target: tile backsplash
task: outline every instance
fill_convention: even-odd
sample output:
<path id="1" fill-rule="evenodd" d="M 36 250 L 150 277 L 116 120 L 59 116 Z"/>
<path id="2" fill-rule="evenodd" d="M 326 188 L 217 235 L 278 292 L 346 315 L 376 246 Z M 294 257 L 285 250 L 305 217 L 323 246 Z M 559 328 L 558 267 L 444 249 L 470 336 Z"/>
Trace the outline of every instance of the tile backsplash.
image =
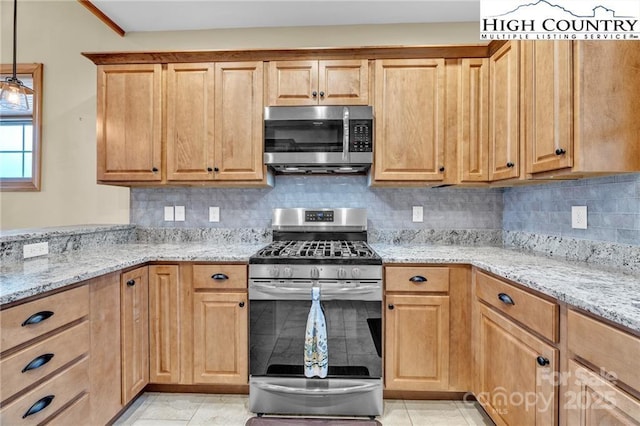
<path id="1" fill-rule="evenodd" d="M 190 228 L 210 227 L 231 228 L 270 228 L 272 208 L 289 207 L 325 208 L 332 207 L 367 207 L 370 229 L 406 229 L 463 230 L 467 229 L 498 230 L 502 228 L 503 195 L 501 189 L 413 188 L 369 188 L 365 176 L 277 176 L 275 187 L 266 189 L 200 188 L 131 188 L 130 223 L 145 227 L 167 227 Z M 183 222 L 164 222 L 164 206 L 185 206 L 186 216 Z M 412 223 L 412 206 L 424 206 L 424 222 Z M 220 222 L 209 222 L 209 206 L 220 207 Z"/>
<path id="2" fill-rule="evenodd" d="M 585 240 L 602 241 L 626 245 L 640 245 L 640 174 L 630 174 L 609 177 L 577 180 L 505 189 L 504 194 L 503 229 L 507 232 L 520 232 L 538 235 L 547 235 Z M 587 206 L 588 229 L 571 229 L 571 206 Z"/>

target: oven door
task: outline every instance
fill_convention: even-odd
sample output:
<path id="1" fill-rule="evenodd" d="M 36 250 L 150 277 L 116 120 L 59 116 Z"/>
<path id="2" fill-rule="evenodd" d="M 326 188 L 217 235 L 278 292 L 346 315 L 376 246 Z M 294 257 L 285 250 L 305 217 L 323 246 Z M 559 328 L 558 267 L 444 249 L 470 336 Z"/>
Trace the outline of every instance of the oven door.
<path id="1" fill-rule="evenodd" d="M 321 287 L 321 305 L 326 321 L 329 365 L 327 378 L 382 378 L 382 311 L 381 286 L 379 282 L 305 281 L 301 280 L 273 282 L 269 280 L 251 280 L 249 287 L 250 335 L 250 372 L 252 376 L 293 377 L 304 378 L 304 348 L 307 319 L 311 306 L 311 286 Z"/>

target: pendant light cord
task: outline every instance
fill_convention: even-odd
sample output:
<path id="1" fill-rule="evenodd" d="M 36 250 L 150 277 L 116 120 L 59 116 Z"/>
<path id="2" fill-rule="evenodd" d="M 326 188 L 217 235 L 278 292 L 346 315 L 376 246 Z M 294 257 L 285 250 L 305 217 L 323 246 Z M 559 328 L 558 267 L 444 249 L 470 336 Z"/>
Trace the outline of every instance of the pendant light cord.
<path id="1" fill-rule="evenodd" d="M 14 5 L 13 28 L 13 80 L 17 79 L 17 65 L 16 61 L 17 35 L 17 0 L 14 0 Z"/>

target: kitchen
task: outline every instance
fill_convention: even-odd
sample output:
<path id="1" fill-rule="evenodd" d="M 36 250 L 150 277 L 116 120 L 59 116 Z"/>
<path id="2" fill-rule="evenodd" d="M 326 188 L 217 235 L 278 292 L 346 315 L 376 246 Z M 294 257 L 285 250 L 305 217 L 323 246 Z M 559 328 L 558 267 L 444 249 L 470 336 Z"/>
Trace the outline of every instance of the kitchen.
<path id="1" fill-rule="evenodd" d="M 273 186 L 258 188 L 184 187 L 168 186 L 126 188 L 96 184 L 96 66 L 80 54 L 84 52 L 241 49 L 326 46 L 431 45 L 477 45 L 477 23 L 387 25 L 314 29 L 291 28 L 211 30 L 192 33 L 129 33 L 122 39 L 76 3 L 50 5 L 25 3 L 20 9 L 19 34 L 19 62 L 41 62 L 45 64 L 43 168 L 42 191 L 35 193 L 2 193 L 2 230 L 93 223 L 118 223 L 123 225 L 111 230 L 96 228 L 50 240 L 52 254 L 62 252 L 79 262 L 97 261 L 75 257 L 74 248 L 99 248 L 106 243 L 146 243 L 155 247 L 155 257 L 132 244 L 132 258 L 119 259 L 118 244 L 104 255 L 97 270 L 113 272 L 150 261 L 169 261 L 183 279 L 196 271 L 189 261 L 214 260 L 226 246 L 239 244 L 240 253 L 232 263 L 246 263 L 248 257 L 271 241 L 272 210 L 283 207 L 333 208 L 342 207 L 367 207 L 368 240 L 387 263 L 418 265 L 469 264 L 549 295 L 549 287 L 531 285 L 525 272 L 504 276 L 511 266 L 530 259 L 508 250 L 508 265 L 502 266 L 482 258 L 480 247 L 512 247 L 557 257 L 555 267 L 562 267 L 562 258 L 581 262 L 563 271 L 573 278 L 593 271 L 587 260 L 616 270 L 619 288 L 631 288 L 637 283 L 638 235 L 638 173 L 507 188 L 433 188 L 429 185 L 393 187 L 369 186 L 367 175 L 331 176 L 276 175 Z M 471 282 L 471 270 L 451 268 L 449 298 L 472 287 L 458 288 L 454 282 Z M 585 230 L 571 229 L 571 207 L 588 206 L 589 227 Z M 633 299 L 624 303 L 633 310 L 614 323 L 635 335 L 632 318 L 638 318 Z M 597 298 L 588 305 L 607 320 L 617 314 L 613 306 L 600 305 Z M 165 243 L 192 242 L 181 254 L 164 250 Z M 459 369 L 450 368 L 449 383 L 454 385 L 455 371 L 465 370 L 454 356 L 447 360 Z M 22 252 L 16 248 L 13 253 L 3 252 L 3 266 Z M 568 303 L 566 292 L 556 289 L 550 295 Z M 422 222 L 412 220 L 415 207 L 423 207 Z M 25 267 L 42 268 L 42 258 L 23 263 Z M 218 207 L 219 222 L 210 222 L 210 207 Z M 533 257 L 534 269 L 550 267 L 539 257 Z M 10 17 L 2 13 L 3 32 L 11 26 Z M 635 390 L 633 378 L 624 381 L 626 392 Z M 3 43 L 2 63 L 9 63 L 8 50 Z M 414 246 L 398 253 L 393 246 Z M 174 220 L 164 220 L 167 206 Z M 454 319 L 454 305 L 451 301 L 449 316 Z M 189 374 L 179 371 L 175 382 Z M 447 247 L 457 247 L 455 254 L 447 253 Z M 16 239 L 8 230 L 2 237 Z M 542 338 L 557 345 L 555 337 L 546 338 Z M 180 347 L 178 359 L 188 350 Z M 401 291 L 386 297 L 402 297 Z M 42 37 L 49 32 L 57 37 Z"/>

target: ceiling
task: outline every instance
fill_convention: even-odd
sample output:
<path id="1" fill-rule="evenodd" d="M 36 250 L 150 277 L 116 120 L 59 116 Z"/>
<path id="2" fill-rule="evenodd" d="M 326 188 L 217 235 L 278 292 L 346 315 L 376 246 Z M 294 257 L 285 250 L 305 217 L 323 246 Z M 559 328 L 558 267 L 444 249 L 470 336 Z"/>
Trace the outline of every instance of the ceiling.
<path id="1" fill-rule="evenodd" d="M 479 22 L 480 0 L 415 0 L 411 1 L 317 0 L 278 1 L 264 0 L 117 0 L 91 0 L 93 4 L 126 32 L 194 30 L 226 28 L 280 27 L 303 26 L 417 23 L 460 22 Z"/>

